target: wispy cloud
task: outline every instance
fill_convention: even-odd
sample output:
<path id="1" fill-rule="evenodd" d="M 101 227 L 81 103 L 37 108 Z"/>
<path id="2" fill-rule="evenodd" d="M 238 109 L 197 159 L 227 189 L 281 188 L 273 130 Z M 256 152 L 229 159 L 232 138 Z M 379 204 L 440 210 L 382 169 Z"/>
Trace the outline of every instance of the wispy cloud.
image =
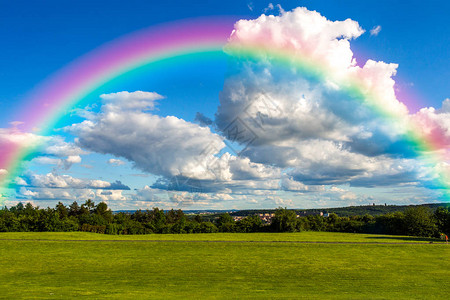
<path id="1" fill-rule="evenodd" d="M 267 7 L 263 10 L 265 14 L 266 13 L 269 11 L 273 10 L 274 9 L 274 5 L 271 3 L 269 3 Z"/>
<path id="2" fill-rule="evenodd" d="M 382 28 L 380 25 L 376 25 L 378 26 L 374 26 L 370 31 L 370 35 L 373 36 L 377 36 L 380 32 Z"/>
<path id="3" fill-rule="evenodd" d="M 247 6 L 251 12 L 252 11 L 254 10 L 254 6 L 253 2 L 249 2 L 247 5 Z"/>

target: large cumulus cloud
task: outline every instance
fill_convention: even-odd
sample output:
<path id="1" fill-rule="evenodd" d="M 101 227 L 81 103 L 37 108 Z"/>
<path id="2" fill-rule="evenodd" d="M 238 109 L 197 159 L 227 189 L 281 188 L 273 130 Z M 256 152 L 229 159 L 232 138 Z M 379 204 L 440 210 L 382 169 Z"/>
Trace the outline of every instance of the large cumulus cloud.
<path id="1" fill-rule="evenodd" d="M 408 129 L 402 121 L 408 119 L 408 108 L 396 98 L 394 87 L 397 64 L 368 60 L 361 68 L 357 63 L 350 46 L 350 40 L 359 37 L 364 31 L 357 22 L 349 19 L 342 21 L 331 21 L 317 13 L 301 7 L 289 12 L 285 12 L 278 16 L 262 16 L 254 20 L 242 20 L 236 23 L 227 48 L 232 58 L 231 75 L 225 81 L 215 121 L 218 129 L 229 139 L 241 144 L 244 149 L 239 154 L 248 158 L 253 162 L 286 169 L 294 180 L 312 185 L 333 184 L 352 184 L 360 186 L 374 186 L 413 182 L 417 179 L 416 174 L 421 165 L 411 158 L 417 157 L 415 146 L 408 138 Z M 239 138 L 229 129 L 240 123 L 243 132 Z M 259 58 L 255 59 L 239 49 L 251 48 Z M 299 62 L 316 65 L 313 69 L 307 67 L 297 68 Z M 385 115 L 394 115 L 400 122 L 394 122 Z M 281 64 L 279 58 L 280 52 L 284 60 Z"/>
<path id="2" fill-rule="evenodd" d="M 129 93 L 125 92 L 102 95 L 104 102 L 100 112 L 82 123 L 73 125 L 69 130 L 78 136 L 77 143 L 85 149 L 101 153 L 106 153 L 125 158 L 134 163 L 135 167 L 147 172 L 167 177 L 178 175 L 184 175 L 206 179 L 214 179 L 214 174 L 207 172 L 201 162 L 215 160 L 215 156 L 225 145 L 221 137 L 211 132 L 209 128 L 188 122 L 174 116 L 160 117 L 149 112 L 154 106 L 154 101 L 163 98 L 156 93 L 140 92 Z"/>

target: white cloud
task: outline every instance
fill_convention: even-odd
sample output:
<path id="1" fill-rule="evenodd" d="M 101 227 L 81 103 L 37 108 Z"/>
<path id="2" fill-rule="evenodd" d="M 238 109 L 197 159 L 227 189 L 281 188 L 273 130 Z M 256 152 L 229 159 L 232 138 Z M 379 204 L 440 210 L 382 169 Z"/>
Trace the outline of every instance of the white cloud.
<path id="1" fill-rule="evenodd" d="M 98 189 L 100 190 L 95 190 L 95 195 L 97 196 L 93 199 L 96 199 L 96 201 L 101 201 L 105 202 L 112 201 L 125 201 L 129 199 L 121 193 L 123 193 L 123 191 L 121 190 L 102 190 Z"/>
<path id="2" fill-rule="evenodd" d="M 69 163 L 73 164 L 76 163 L 80 163 L 81 161 L 81 157 L 77 155 L 70 155 L 72 156 L 68 156 L 66 160 L 68 164 Z"/>
<path id="3" fill-rule="evenodd" d="M 223 90 L 220 95 L 220 105 L 216 114 L 216 125 L 229 140 L 235 138 L 234 133 L 228 130 L 238 116 L 242 130 L 247 129 L 240 142 L 245 149 L 242 154 L 252 162 L 287 169 L 292 181 L 282 181 L 280 185 L 288 190 L 308 191 L 311 185 L 319 186 L 354 182 L 354 184 L 372 186 L 414 181 L 418 166 L 414 160 L 402 159 L 403 150 L 398 147 L 407 132 L 407 128 L 402 122 L 387 124 L 385 118 L 374 112 L 373 107 L 380 107 L 406 121 L 408 110 L 396 97 L 393 77 L 396 73 L 397 65 L 369 60 L 361 67 L 357 66 L 350 45 L 350 40 L 359 37 L 364 31 L 357 22 L 349 19 L 342 21 L 331 21 L 317 13 L 301 7 L 280 16 L 262 16 L 255 20 L 239 20 L 236 25 L 227 48 L 234 59 L 234 73 L 226 79 Z M 322 78 L 317 79 L 294 68 L 290 69 L 278 63 L 272 55 L 273 48 L 288 52 L 293 65 L 306 57 L 327 71 Z M 250 47 L 256 45 L 262 59 L 258 61 L 248 60 L 244 55 L 241 60 L 239 52 L 240 47 Z M 348 94 L 346 89 L 357 77 L 360 90 L 371 97 Z M 253 137 L 251 145 L 245 143 Z"/>
<path id="4" fill-rule="evenodd" d="M 285 11 L 280 4 L 277 4 L 276 6 L 279 10 L 280 14 L 284 14 L 285 12 Z"/>
<path id="5" fill-rule="evenodd" d="M 416 125 L 416 130 L 420 133 L 437 149 L 447 149 L 450 145 L 450 99 L 445 99 L 442 104 L 441 109 L 436 109 L 432 107 L 424 108 L 420 109 L 420 111 L 415 114 L 411 116 L 412 120 Z"/>
<path id="6" fill-rule="evenodd" d="M 258 45 L 260 50 L 267 49 L 282 49 L 291 51 L 294 59 L 296 54 L 307 54 L 312 58 L 325 64 L 335 71 L 342 71 L 354 66 L 355 62 L 353 56 L 350 46 L 349 40 L 360 36 L 364 31 L 357 22 L 350 19 L 343 21 L 330 21 L 315 11 L 310 11 L 305 8 L 300 7 L 279 16 L 271 16 L 261 15 L 258 19 L 252 20 L 240 20 L 235 25 L 235 29 L 230 39 L 230 45 L 237 47 L 240 45 Z"/>
<path id="7" fill-rule="evenodd" d="M 267 7 L 264 9 L 264 13 L 268 13 L 266 12 L 270 11 L 274 9 L 274 5 L 271 3 L 269 3 Z"/>
<path id="8" fill-rule="evenodd" d="M 66 142 L 62 137 L 58 136 L 53 136 L 48 138 L 49 140 L 46 147 L 45 148 L 44 153 L 48 155 L 52 155 L 58 157 L 70 157 L 70 156 L 74 157 L 82 155 L 89 154 L 88 153 L 72 143 Z"/>
<path id="9" fill-rule="evenodd" d="M 229 201 L 235 199 L 231 195 L 218 193 L 210 194 L 212 193 L 196 193 L 181 192 L 177 193 L 170 193 L 170 201 L 177 207 L 188 207 L 193 205 L 214 206 L 215 203 L 221 203 L 225 201 Z"/>
<path id="10" fill-rule="evenodd" d="M 269 3 L 267 7 L 262 11 L 265 13 L 267 13 L 271 11 L 275 10 L 276 7 L 278 9 L 280 14 L 284 14 L 285 12 L 285 11 L 280 4 L 276 4 L 274 7 L 273 3 Z"/>
<path id="11" fill-rule="evenodd" d="M 41 145 L 50 140 L 50 138 L 37 135 L 33 133 L 23 132 L 17 128 L 14 127 L 10 128 L 0 128 L 0 157 L 7 157 L 12 152 L 17 151 L 17 149 L 30 148 L 35 148 Z"/>
<path id="12" fill-rule="evenodd" d="M 15 184 L 19 185 L 20 186 L 27 186 L 28 184 L 25 180 L 19 177 L 16 177 L 15 180 Z"/>
<path id="13" fill-rule="evenodd" d="M 281 173 L 280 169 L 265 165 L 251 162 L 249 158 L 238 157 L 234 156 L 232 157 L 230 156 L 229 160 L 230 170 L 233 180 L 241 180 L 264 179 L 279 178 Z"/>
<path id="14" fill-rule="evenodd" d="M 359 197 L 354 193 L 352 192 L 346 192 L 342 194 L 339 198 L 342 200 L 355 200 Z"/>
<path id="15" fill-rule="evenodd" d="M 110 159 L 106 162 L 109 164 L 117 166 L 124 165 L 127 163 L 119 159 Z"/>
<path id="16" fill-rule="evenodd" d="M 74 201 L 78 201 L 78 202 L 90 199 L 97 203 L 103 201 L 108 203 L 110 201 L 122 201 L 124 202 L 128 200 L 126 196 L 122 194 L 122 190 L 80 189 L 75 189 L 71 190 L 67 189 L 42 188 L 33 190 L 22 187 L 19 190 L 19 194 L 22 196 L 28 197 L 32 200 L 47 201 L 61 201 L 67 203 Z"/>
<path id="17" fill-rule="evenodd" d="M 135 93 L 122 92 L 101 96 L 108 101 L 94 117 L 79 124 L 75 124 L 68 130 L 78 135 L 77 144 L 89 150 L 125 158 L 134 163 L 135 167 L 147 172 L 168 177 L 181 174 L 204 179 L 215 179 L 215 175 L 206 171 L 204 163 L 215 159 L 215 154 L 225 146 L 221 137 L 211 132 L 209 128 L 203 127 L 183 120 L 173 116 L 161 117 L 140 109 L 155 108 L 143 100 L 142 94 L 147 95 L 147 92 L 137 92 L 137 101 L 133 97 Z M 157 93 L 150 93 L 154 99 L 160 99 Z"/>
<path id="18" fill-rule="evenodd" d="M 33 162 L 44 165 L 58 165 L 61 161 L 61 160 L 57 158 L 53 158 L 44 156 L 39 156 L 41 157 L 37 157 L 32 160 Z"/>
<path id="19" fill-rule="evenodd" d="M 373 36 L 377 36 L 380 32 L 382 28 L 380 25 L 376 25 L 378 26 L 374 26 L 370 31 L 370 35 Z"/>
<path id="20" fill-rule="evenodd" d="M 310 186 L 306 185 L 299 181 L 294 180 L 290 177 L 284 177 L 281 181 L 281 188 L 286 191 L 308 192 L 320 192 L 325 191 L 325 186 L 323 185 L 314 185 Z"/>
<path id="21" fill-rule="evenodd" d="M 73 164 L 80 163 L 81 163 L 82 159 L 79 155 L 71 155 L 66 158 L 57 158 L 45 156 L 39 156 L 33 159 L 32 158 L 32 162 L 44 165 L 55 165 L 59 168 L 63 169 L 64 170 L 69 170 Z"/>
<path id="22" fill-rule="evenodd" d="M 155 101 L 158 100 L 164 99 L 164 97 L 156 93 L 152 92 L 136 91 L 131 93 L 126 91 L 116 93 L 104 94 L 100 96 L 104 103 L 103 109 L 107 111 L 133 110 L 142 111 L 153 110 L 155 107 Z"/>
<path id="23" fill-rule="evenodd" d="M 11 128 L 0 128 L 0 155 L 3 157 L 7 157 L 12 153 L 27 151 L 31 153 L 29 156 L 33 162 L 40 164 L 49 164 L 56 165 L 60 168 L 67 170 L 75 163 L 81 163 L 81 155 L 88 154 L 72 143 L 66 142 L 62 136 L 42 136 L 35 133 L 28 132 L 24 132 L 17 128 L 17 124 L 13 122 L 15 126 Z"/>
<path id="24" fill-rule="evenodd" d="M 162 200 L 158 193 L 161 193 L 161 191 L 157 189 L 154 189 L 146 185 L 142 189 L 138 189 L 135 194 L 132 195 L 132 199 L 136 201 L 156 202 L 161 202 Z"/>
<path id="25" fill-rule="evenodd" d="M 293 200 L 288 198 L 284 198 L 277 196 L 268 196 L 266 199 L 274 202 L 277 206 L 293 208 L 294 204 Z"/>
<path id="26" fill-rule="evenodd" d="M 50 173 L 45 174 L 31 174 L 25 177 L 20 178 L 20 181 L 16 181 L 18 185 L 25 185 L 30 187 L 39 188 L 44 188 L 71 189 L 106 189 L 129 190 L 130 188 L 118 181 L 111 183 L 103 180 L 83 179 L 75 178 L 71 176 L 67 175 L 61 175 Z"/>

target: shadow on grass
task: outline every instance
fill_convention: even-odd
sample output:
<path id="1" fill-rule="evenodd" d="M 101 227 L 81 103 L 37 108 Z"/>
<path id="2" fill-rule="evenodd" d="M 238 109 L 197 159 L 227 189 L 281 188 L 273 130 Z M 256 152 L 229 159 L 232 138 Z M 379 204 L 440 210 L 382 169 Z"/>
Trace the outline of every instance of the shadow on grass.
<path id="1" fill-rule="evenodd" d="M 411 236 L 411 237 L 400 236 L 396 237 L 395 236 L 389 237 L 391 236 L 387 237 L 374 236 L 372 237 L 366 237 L 369 239 L 375 239 L 384 240 L 388 239 L 395 240 L 409 241 L 431 242 L 441 242 L 443 241 L 437 238 L 415 237 Z"/>

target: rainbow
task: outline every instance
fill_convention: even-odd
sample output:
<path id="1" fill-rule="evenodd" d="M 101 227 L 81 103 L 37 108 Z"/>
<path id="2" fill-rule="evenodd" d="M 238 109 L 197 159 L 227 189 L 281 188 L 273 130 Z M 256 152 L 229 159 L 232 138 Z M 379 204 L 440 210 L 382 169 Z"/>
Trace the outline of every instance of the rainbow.
<path id="1" fill-rule="evenodd" d="M 426 165 L 433 166 L 445 165 L 448 161 L 448 145 L 445 144 L 445 137 L 440 133 L 435 133 L 425 134 L 419 125 L 408 117 L 408 107 L 405 102 L 399 102 L 399 107 L 387 107 L 382 104 L 382 96 L 370 88 L 365 81 L 355 75 L 347 76 L 343 78 L 338 74 L 334 74 L 330 68 L 307 53 L 300 53 L 288 47 L 274 49 L 264 41 L 259 41 L 256 43 L 235 46 L 230 41 L 226 48 L 227 52 L 235 56 L 245 57 L 249 59 L 259 59 L 264 60 L 268 57 L 279 64 L 283 64 L 287 67 L 295 66 L 299 70 L 322 81 L 331 80 L 338 85 L 340 90 L 352 95 L 354 99 L 369 107 L 387 121 L 391 122 L 395 126 L 401 124 L 406 130 L 404 133 L 404 139 L 411 146 Z M 433 175 L 434 183 L 434 188 L 443 189 L 446 201 L 450 198 L 450 169 L 442 169 L 440 170 L 435 170 Z M 411 97 L 409 104 L 419 107 L 418 103 L 413 102 L 415 99 Z"/>
<path id="2" fill-rule="evenodd" d="M 142 66 L 167 59 L 194 53 L 204 53 L 221 52 L 233 28 L 234 20 L 225 17 L 211 19 L 205 18 L 190 20 L 184 20 L 152 27 L 133 33 L 112 41 L 98 48 L 74 61 L 48 78 L 34 90 L 30 92 L 29 96 L 25 102 L 29 104 L 25 113 L 21 112 L 12 117 L 12 121 L 22 121 L 21 132 L 36 132 L 45 135 L 61 117 L 67 114 L 68 110 L 94 90 L 119 76 Z M 7 186 L 18 173 L 24 159 L 35 151 L 37 147 L 20 147 L 14 144 L 2 145 L 0 160 L 0 170 L 7 171 L 0 180 L 0 188 Z"/>
<path id="3" fill-rule="evenodd" d="M 33 91 L 27 99 L 28 106 L 26 112 L 14 116 L 13 120 L 23 121 L 22 131 L 29 132 L 36 131 L 44 135 L 77 103 L 98 88 L 119 76 L 143 66 L 170 58 L 191 54 L 223 52 L 233 28 L 234 20 L 227 18 L 203 18 L 201 19 L 187 20 L 156 26 L 133 33 L 112 41 L 98 48 L 78 59 L 54 74 Z M 289 49 L 271 49 L 262 43 L 235 47 L 230 42 L 225 50 L 230 55 L 258 59 L 268 55 L 276 61 L 292 66 L 292 64 L 303 72 L 323 80 L 332 77 L 330 69 L 307 53 L 300 55 Z M 11 144 L 3 147 L 0 159 L 0 170 L 7 170 L 7 175 L 3 176 L 0 188 L 6 187 L 19 172 L 21 164 L 36 148 L 32 147 L 21 147 Z M 400 116 L 380 105 L 379 95 L 370 92 L 365 83 L 355 76 L 344 81 L 334 78 L 345 91 L 356 95 L 380 114 L 395 122 Z M 445 157 L 435 154 L 442 146 L 438 138 L 419 134 L 415 124 L 410 124 L 410 129 L 407 134 L 407 138 L 430 165 L 445 161 Z M 450 188 L 448 174 L 436 174 L 436 180 L 445 191 Z"/>

